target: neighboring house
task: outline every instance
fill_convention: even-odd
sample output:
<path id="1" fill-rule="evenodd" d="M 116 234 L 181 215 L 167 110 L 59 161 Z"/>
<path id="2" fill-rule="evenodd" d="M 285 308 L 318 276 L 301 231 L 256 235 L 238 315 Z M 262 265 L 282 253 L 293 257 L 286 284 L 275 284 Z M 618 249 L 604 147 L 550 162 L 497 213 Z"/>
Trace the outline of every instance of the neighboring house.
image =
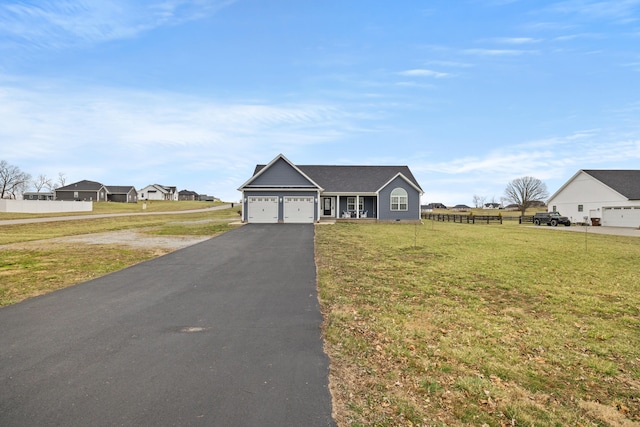
<path id="1" fill-rule="evenodd" d="M 492 203 L 485 203 L 484 205 L 484 209 L 500 209 L 503 207 L 499 204 L 501 203 L 490 202 Z"/>
<path id="2" fill-rule="evenodd" d="M 429 203 L 429 204 L 421 206 L 421 210 L 425 212 L 430 212 L 434 210 L 435 209 L 447 209 L 447 208 L 444 204 L 440 203 Z"/>
<path id="3" fill-rule="evenodd" d="M 137 203 L 138 199 L 136 188 L 132 186 L 107 186 L 108 193 L 107 197 L 108 201 L 128 203 Z"/>
<path id="4" fill-rule="evenodd" d="M 176 187 L 170 186 L 165 186 L 157 184 L 152 184 L 138 191 L 138 200 L 171 200 L 175 201 L 178 200 L 178 193 Z"/>
<path id="5" fill-rule="evenodd" d="M 468 211 L 472 209 L 472 208 L 466 205 L 462 204 L 457 204 L 459 205 L 455 205 L 452 209 L 455 211 Z"/>
<path id="6" fill-rule="evenodd" d="M 349 166 L 295 165 L 281 154 L 266 165 L 257 165 L 252 177 L 237 189 L 242 192 L 242 218 L 244 222 L 283 223 L 309 223 L 325 219 L 348 218 L 369 218 L 392 221 L 403 220 L 420 220 L 420 196 L 424 193 L 407 166 Z"/>
<path id="7" fill-rule="evenodd" d="M 549 211 L 556 211 L 570 218 L 571 222 L 588 222 L 593 218 L 597 219 L 603 226 L 640 227 L 640 170 L 580 170 L 553 194 L 547 203 Z"/>
<path id="8" fill-rule="evenodd" d="M 200 200 L 200 198 L 199 194 L 193 191 L 187 190 L 183 190 L 179 191 L 178 196 L 178 200 L 194 201 L 199 200 Z"/>
<path id="9" fill-rule="evenodd" d="M 23 200 L 54 200 L 55 198 L 55 193 L 53 192 L 26 192 L 24 193 L 23 194 Z"/>
<path id="10" fill-rule="evenodd" d="M 78 182 L 74 183 L 55 189 L 55 199 L 65 201 L 93 201 L 100 202 L 107 201 L 108 190 L 102 183 L 87 180 L 83 180 Z"/>

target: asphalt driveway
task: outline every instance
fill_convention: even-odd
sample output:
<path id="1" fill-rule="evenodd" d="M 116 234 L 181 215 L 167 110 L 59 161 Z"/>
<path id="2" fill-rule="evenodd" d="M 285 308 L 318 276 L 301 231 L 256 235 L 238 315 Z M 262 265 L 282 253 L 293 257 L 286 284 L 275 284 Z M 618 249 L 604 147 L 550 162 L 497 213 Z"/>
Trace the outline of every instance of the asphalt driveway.
<path id="1" fill-rule="evenodd" d="M 328 359 L 324 353 L 320 327 L 322 320 L 316 295 L 313 238 L 313 225 L 251 225 L 246 225 L 218 237 L 86 283 L 0 309 L 0 425 L 133 426 L 205 425 L 210 426 L 333 426 L 328 386 Z"/>

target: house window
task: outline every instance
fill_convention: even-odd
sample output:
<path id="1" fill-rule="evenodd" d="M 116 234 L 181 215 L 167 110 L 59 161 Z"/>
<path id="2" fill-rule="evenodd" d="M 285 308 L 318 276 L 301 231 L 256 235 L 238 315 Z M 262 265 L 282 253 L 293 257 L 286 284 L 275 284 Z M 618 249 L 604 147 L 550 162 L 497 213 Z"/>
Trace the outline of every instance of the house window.
<path id="1" fill-rule="evenodd" d="M 395 188 L 391 193 L 391 211 L 404 211 L 408 210 L 408 196 L 406 191 L 402 188 Z"/>
<path id="2" fill-rule="evenodd" d="M 79 195 L 77 191 L 74 191 L 74 198 L 77 199 L 79 198 Z"/>
<path id="3" fill-rule="evenodd" d="M 356 199 L 356 197 L 347 197 L 347 210 L 351 211 L 355 211 Z M 358 201 L 358 210 L 361 211 L 363 210 L 364 197 L 360 197 Z"/>
<path id="4" fill-rule="evenodd" d="M 555 212 L 557 211 L 557 208 L 555 204 L 552 208 L 552 211 Z"/>
<path id="5" fill-rule="evenodd" d="M 583 205 L 578 205 L 578 212 L 583 212 Z"/>

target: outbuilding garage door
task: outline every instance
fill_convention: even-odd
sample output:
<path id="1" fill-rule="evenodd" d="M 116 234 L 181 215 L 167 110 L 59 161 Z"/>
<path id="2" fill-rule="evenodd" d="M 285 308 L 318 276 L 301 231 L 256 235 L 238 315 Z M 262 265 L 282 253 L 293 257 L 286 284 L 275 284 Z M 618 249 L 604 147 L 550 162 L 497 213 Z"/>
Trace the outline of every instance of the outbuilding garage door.
<path id="1" fill-rule="evenodd" d="M 257 197 L 248 197 L 248 222 L 253 223 L 278 223 L 278 197 L 274 196 L 265 196 Z"/>
<path id="2" fill-rule="evenodd" d="M 607 226 L 630 227 L 640 227 L 640 207 L 604 207 L 603 212 L 602 225 Z"/>
<path id="3" fill-rule="evenodd" d="M 314 223 L 314 197 L 284 197 L 284 223 Z"/>

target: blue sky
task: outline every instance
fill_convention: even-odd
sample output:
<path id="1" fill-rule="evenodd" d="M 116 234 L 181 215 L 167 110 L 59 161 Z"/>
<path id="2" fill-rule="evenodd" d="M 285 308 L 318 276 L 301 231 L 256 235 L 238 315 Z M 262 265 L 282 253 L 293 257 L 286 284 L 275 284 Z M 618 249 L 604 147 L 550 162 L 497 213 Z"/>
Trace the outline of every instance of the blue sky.
<path id="1" fill-rule="evenodd" d="M 250 177 L 257 163 L 267 163 L 280 153 L 296 164 L 366 164 L 409 165 L 425 191 L 423 203 L 472 204 L 474 194 L 499 202 L 509 181 L 528 174 L 546 182 L 550 195 L 580 169 L 639 169 L 640 157 L 640 0 L 456 0 L 406 1 L 195 0 L 25 1 L 0 0 L 0 157 L 35 177 L 42 174 L 54 179 L 62 172 L 69 183 L 89 178 L 107 185 L 170 185 L 235 201 L 241 196 L 236 189 Z"/>

